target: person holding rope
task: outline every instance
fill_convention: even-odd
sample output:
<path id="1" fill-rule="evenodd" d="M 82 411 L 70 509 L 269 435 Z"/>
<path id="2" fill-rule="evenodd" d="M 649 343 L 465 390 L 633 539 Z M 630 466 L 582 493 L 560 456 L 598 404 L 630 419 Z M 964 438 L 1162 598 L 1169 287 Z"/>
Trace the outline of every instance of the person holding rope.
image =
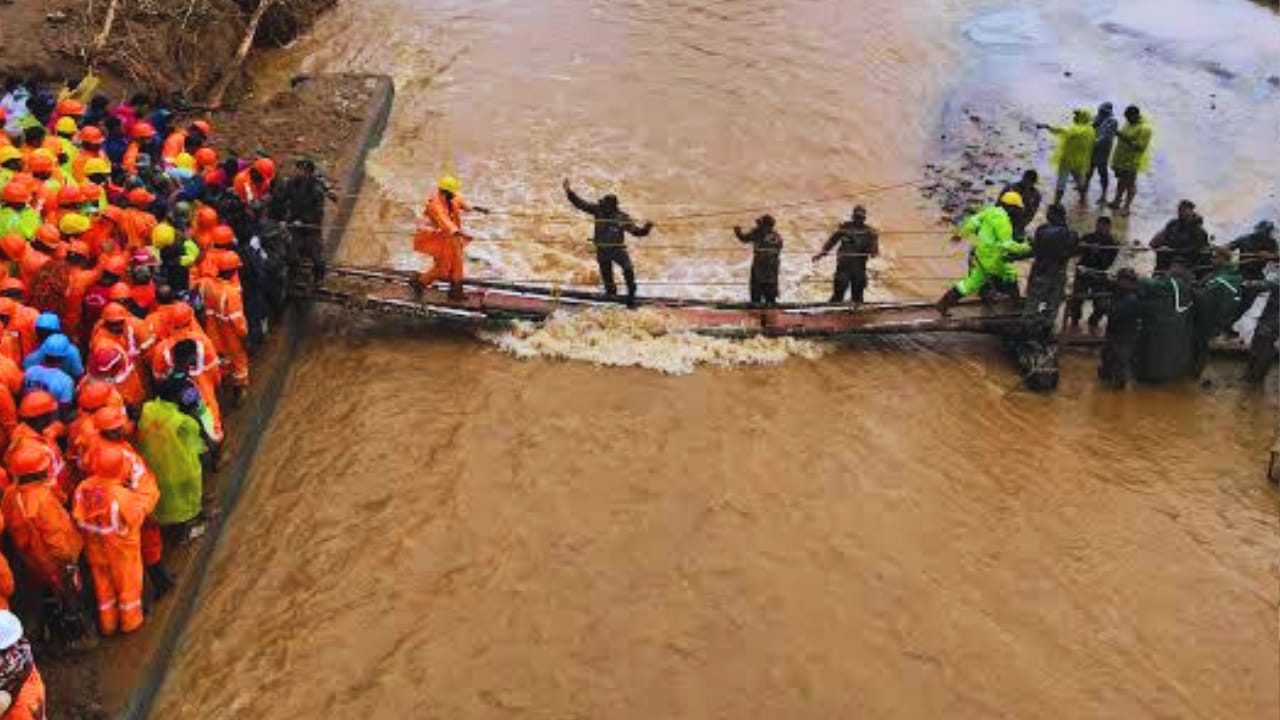
<path id="1" fill-rule="evenodd" d="M 847 288 L 852 303 L 863 303 L 867 283 L 866 269 L 868 258 L 878 256 L 878 233 L 876 229 L 866 224 L 867 210 L 859 204 L 853 210 L 850 220 L 841 224 L 826 242 L 821 251 L 813 256 L 813 263 L 819 262 L 839 244 L 839 250 L 830 303 L 842 303 Z"/>
<path id="2" fill-rule="evenodd" d="M 471 210 L 485 214 L 489 214 L 489 209 L 469 205 L 460 194 L 461 182 L 451 174 L 440 178 L 436 191 L 432 194 L 423 210 L 420 228 L 414 238 L 414 250 L 432 256 L 433 266 L 413 281 L 414 291 L 419 294 L 442 278 L 447 278 L 450 284 L 449 300 L 461 300 L 465 298 L 462 287 L 464 275 L 463 247 L 472 239 L 463 229 L 462 212 Z"/>
<path id="3" fill-rule="evenodd" d="M 1018 297 L 1018 272 L 1010 261 L 1031 252 L 1030 245 L 1015 240 L 1013 218 L 1023 207 L 1023 197 L 1016 191 L 1004 191 L 997 204 L 989 206 L 966 219 L 957 229 L 957 234 L 952 237 L 953 244 L 968 239 L 973 246 L 968 274 L 945 293 L 936 305 L 941 316 L 947 317 L 951 309 L 964 297 L 980 291 L 990 283 L 999 290 L 1014 297 Z"/>
<path id="4" fill-rule="evenodd" d="M 740 242 L 753 245 L 753 253 L 750 278 L 750 300 L 752 304 L 761 304 L 772 305 L 777 303 L 779 284 L 780 255 L 783 247 L 783 238 L 775 231 L 775 219 L 769 214 L 758 217 L 754 229 L 744 233 L 739 226 L 734 226 L 733 230 L 736 237 Z"/>
<path id="5" fill-rule="evenodd" d="M 622 270 L 628 293 L 626 303 L 628 307 L 635 308 L 637 291 L 634 269 L 625 245 L 626 233 L 638 237 L 646 237 L 655 225 L 647 221 L 643 226 L 637 225 L 629 215 L 620 209 L 618 199 L 614 194 L 606 194 L 594 203 L 584 200 L 572 190 L 569 180 L 565 179 L 563 184 L 568 200 L 579 210 L 594 217 L 594 231 L 592 241 L 596 247 L 597 260 L 606 295 L 612 299 L 618 295 L 612 267 L 617 264 Z"/>

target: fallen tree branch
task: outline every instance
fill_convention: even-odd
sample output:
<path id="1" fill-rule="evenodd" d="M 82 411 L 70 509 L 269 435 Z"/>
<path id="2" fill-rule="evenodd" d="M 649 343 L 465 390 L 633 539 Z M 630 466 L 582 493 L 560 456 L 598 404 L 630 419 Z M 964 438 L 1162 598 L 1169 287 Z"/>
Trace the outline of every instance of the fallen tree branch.
<path id="1" fill-rule="evenodd" d="M 99 33 L 95 36 L 89 53 L 91 62 L 96 59 L 101 50 L 105 47 L 115 20 L 117 9 L 121 0 L 110 0 L 102 27 Z"/>
<path id="2" fill-rule="evenodd" d="M 231 84 L 240 74 L 241 68 L 251 49 L 261 20 L 265 13 L 278 0 L 260 0 L 249 20 L 245 34 L 229 67 L 211 90 L 206 105 L 216 108 L 221 106 L 225 95 Z"/>

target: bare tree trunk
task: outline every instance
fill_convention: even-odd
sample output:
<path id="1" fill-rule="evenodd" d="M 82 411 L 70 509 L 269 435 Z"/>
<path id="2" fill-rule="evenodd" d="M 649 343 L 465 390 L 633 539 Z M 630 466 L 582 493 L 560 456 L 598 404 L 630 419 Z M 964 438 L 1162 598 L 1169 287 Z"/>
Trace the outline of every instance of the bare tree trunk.
<path id="1" fill-rule="evenodd" d="M 106 44 L 113 26 L 117 10 L 120 0 L 110 0 L 102 27 L 99 33 L 93 39 L 89 55 L 91 60 L 96 58 Z"/>
<path id="2" fill-rule="evenodd" d="M 258 26 L 267 10 L 279 0 L 259 0 L 259 4 L 255 9 L 249 20 L 245 34 L 238 48 L 231 65 L 223 74 L 209 94 L 207 104 L 214 108 L 221 107 L 224 96 L 231 84 L 240 74 L 240 70 L 252 47 Z"/>

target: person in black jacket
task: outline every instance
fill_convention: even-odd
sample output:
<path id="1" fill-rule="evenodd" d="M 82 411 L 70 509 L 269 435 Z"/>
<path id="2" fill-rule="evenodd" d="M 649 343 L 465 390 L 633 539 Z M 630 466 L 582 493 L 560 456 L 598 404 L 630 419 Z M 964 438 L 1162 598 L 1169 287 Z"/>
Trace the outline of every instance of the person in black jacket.
<path id="1" fill-rule="evenodd" d="M 1023 321 L 1029 332 L 1039 335 L 1051 335 L 1062 303 L 1065 290 L 1067 269 L 1070 258 L 1078 252 L 1078 239 L 1076 233 L 1068 226 L 1065 208 L 1061 204 L 1050 205 L 1047 211 L 1047 222 L 1036 229 L 1031 248 L 1032 263 L 1023 311 Z"/>
<path id="2" fill-rule="evenodd" d="M 1084 303 L 1088 300 L 1092 306 L 1087 322 L 1090 332 L 1095 332 L 1107 310 L 1107 289 L 1111 286 L 1106 274 L 1114 263 L 1119 253 L 1119 242 L 1112 233 L 1112 223 L 1109 217 L 1104 216 L 1097 219 L 1094 231 L 1084 236 L 1080 242 L 1081 254 L 1076 266 L 1073 286 L 1066 313 L 1066 323 L 1069 329 L 1077 329 L 1082 316 Z"/>
<path id="3" fill-rule="evenodd" d="M 1211 269 L 1211 251 L 1208 233 L 1204 230 L 1202 217 L 1195 212 L 1196 208 L 1195 204 L 1189 200 L 1183 199 L 1178 206 L 1177 217 L 1169 221 L 1148 245 L 1157 253 L 1155 271 L 1162 272 L 1170 269 L 1175 260 L 1180 261 L 1198 277 L 1206 277 Z"/>
<path id="4" fill-rule="evenodd" d="M 1126 268 L 1119 271 L 1111 289 L 1112 294 L 1108 316 L 1105 340 L 1097 373 L 1100 381 L 1107 387 L 1113 389 L 1123 389 L 1131 376 L 1142 314 L 1142 307 L 1138 293 L 1138 277 L 1132 269 Z"/>
<path id="5" fill-rule="evenodd" d="M 783 246 L 783 238 L 775 231 L 775 218 L 766 214 L 757 219 L 755 226 L 751 231 L 744 233 L 738 225 L 733 228 L 736 238 L 743 243 L 751 244 L 753 248 L 753 257 L 750 278 L 750 301 L 754 304 L 763 303 L 771 305 L 778 301 L 778 279 L 780 267 L 780 256 Z"/>
<path id="6" fill-rule="evenodd" d="M 626 233 L 640 238 L 647 236 L 653 228 L 653 222 L 647 222 L 643 226 L 637 225 L 629 215 L 620 209 L 618 199 L 614 194 L 607 194 L 594 203 L 584 200 L 572 190 L 569 181 L 565 178 L 563 186 L 569 201 L 578 209 L 594 217 L 594 231 L 592 241 L 596 247 L 597 260 L 606 295 L 615 298 L 618 292 L 612 268 L 616 264 L 621 268 L 627 287 L 627 307 L 635 307 L 637 291 L 634 269 L 625 244 Z"/>
<path id="7" fill-rule="evenodd" d="M 839 245 L 838 256 L 833 285 L 833 292 L 829 302 L 834 303 L 843 302 L 845 292 L 848 288 L 851 302 L 864 303 L 865 290 L 868 283 L 866 267 L 869 259 L 878 255 L 879 243 L 877 229 L 866 224 L 867 211 L 862 205 L 854 207 L 850 221 L 842 223 L 813 258 L 815 264 Z"/>

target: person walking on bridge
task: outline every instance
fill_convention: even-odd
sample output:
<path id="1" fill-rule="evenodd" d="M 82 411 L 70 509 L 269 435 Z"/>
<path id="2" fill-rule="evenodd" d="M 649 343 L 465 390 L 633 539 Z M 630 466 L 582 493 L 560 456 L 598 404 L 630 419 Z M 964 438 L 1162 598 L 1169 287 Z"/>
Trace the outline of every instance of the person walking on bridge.
<path id="1" fill-rule="evenodd" d="M 628 293 L 626 302 L 629 307 L 635 307 L 637 290 L 634 269 L 626 247 L 625 239 L 626 233 L 640 238 L 647 236 L 654 227 L 653 222 L 646 222 L 643 226 L 637 225 L 629 215 L 620 209 L 617 195 L 607 194 L 594 203 L 584 200 L 572 190 L 569 180 L 565 178 L 563 186 L 569 200 L 578 210 L 594 216 L 594 231 L 592 241 L 595 245 L 598 265 L 606 295 L 613 299 L 618 295 L 612 267 L 617 264 L 622 270 Z"/>
<path id="2" fill-rule="evenodd" d="M 472 239 L 463 229 L 462 212 L 473 211 L 488 215 L 489 209 L 468 204 L 460 193 L 462 183 L 451 174 L 440 178 L 437 188 L 429 198 L 422 212 L 422 221 L 414 240 L 414 250 L 431 256 L 433 262 L 432 267 L 420 275 L 414 285 L 415 292 L 420 294 L 440 279 L 446 279 L 450 282 L 449 299 L 461 301 L 465 297 L 462 287 L 465 263 L 463 253 L 464 245 Z"/>
<path id="3" fill-rule="evenodd" d="M 838 245 L 839 250 L 830 303 L 842 303 L 847 288 L 852 302 L 863 303 L 867 279 L 866 265 L 869 259 L 878 255 L 878 231 L 866 223 L 867 210 L 860 205 L 853 209 L 851 220 L 841 224 L 818 253 L 812 259 L 816 263 L 827 255 Z"/>
<path id="4" fill-rule="evenodd" d="M 957 243 L 967 238 L 973 246 L 968 274 L 947 291 L 936 305 L 943 318 L 964 297 L 980 291 L 990 283 L 996 285 L 1002 291 L 1017 296 L 1017 269 L 1009 262 L 1012 258 L 1030 253 L 1030 245 L 1015 240 L 1012 216 L 1022 209 L 1023 200 L 1019 193 L 1007 190 L 1001 195 L 997 204 L 987 207 L 966 219 L 957 229 L 952 241 Z"/>
<path id="5" fill-rule="evenodd" d="M 758 218 L 753 229 L 745 233 L 736 225 L 733 230 L 736 237 L 740 242 L 752 245 L 753 251 L 750 279 L 750 300 L 752 304 L 776 304 L 778 297 L 778 280 L 780 265 L 780 256 L 783 246 L 783 238 L 775 231 L 775 219 L 767 214 Z"/>

